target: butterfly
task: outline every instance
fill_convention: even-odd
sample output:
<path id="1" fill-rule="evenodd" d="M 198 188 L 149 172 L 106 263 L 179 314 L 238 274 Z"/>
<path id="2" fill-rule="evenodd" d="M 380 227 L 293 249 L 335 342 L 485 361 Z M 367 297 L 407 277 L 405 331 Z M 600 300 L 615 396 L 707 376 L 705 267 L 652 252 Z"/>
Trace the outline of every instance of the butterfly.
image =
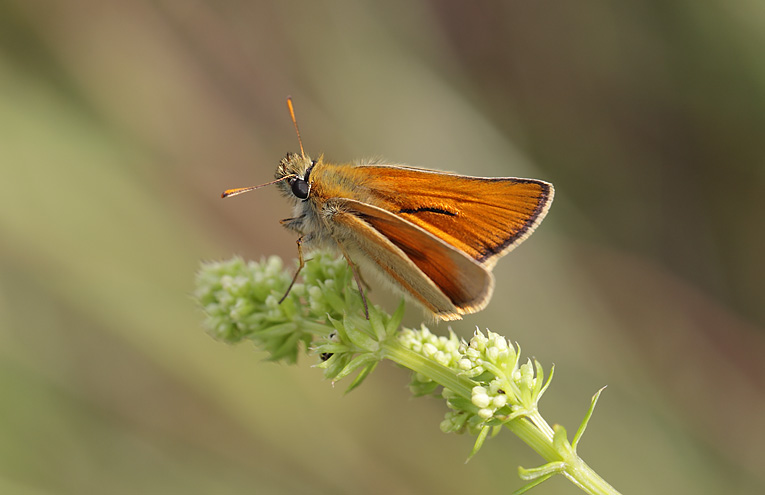
<path id="1" fill-rule="evenodd" d="M 290 152 L 279 162 L 274 181 L 262 185 L 226 190 L 222 196 L 229 197 L 276 183 L 294 205 L 293 217 L 280 221 L 284 226 L 300 235 L 297 241 L 300 264 L 293 283 L 304 264 L 302 247 L 337 248 L 349 262 L 367 311 L 359 269 L 375 271 L 440 320 L 454 320 L 486 308 L 494 289 L 492 270 L 497 261 L 529 237 L 548 212 L 554 196 L 553 184 L 540 180 L 517 178 L 480 178 L 406 166 L 380 163 L 339 164 L 325 161 L 322 155 L 314 160 L 304 152 L 291 100 L 287 98 L 288 107 L 300 144 L 300 154 Z"/>

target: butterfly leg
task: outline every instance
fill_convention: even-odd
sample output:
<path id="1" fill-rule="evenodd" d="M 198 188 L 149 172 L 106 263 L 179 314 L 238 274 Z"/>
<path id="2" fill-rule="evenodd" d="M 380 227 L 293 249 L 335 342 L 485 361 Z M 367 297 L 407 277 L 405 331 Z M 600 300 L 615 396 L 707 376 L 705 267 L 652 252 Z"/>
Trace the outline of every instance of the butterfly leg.
<path id="1" fill-rule="evenodd" d="M 361 273 L 362 272 L 358 272 L 358 278 L 367 291 L 371 291 L 372 289 L 371 285 L 367 282 Z"/>
<path id="2" fill-rule="evenodd" d="M 305 265 L 305 261 L 303 256 L 302 245 L 303 241 L 306 236 L 300 236 L 296 242 L 298 250 L 299 261 L 299 265 L 297 270 L 294 276 L 285 293 L 279 301 L 279 305 L 285 300 L 291 290 L 297 279 L 301 271 Z"/>
<path id="3" fill-rule="evenodd" d="M 369 315 L 367 301 L 362 285 L 363 281 L 359 273 L 357 265 L 352 261 L 350 257 L 342 243 L 336 239 L 335 239 L 340 250 L 344 257 L 348 263 L 351 269 L 361 297 L 364 308 L 365 316 L 368 321 L 369 319 Z"/>
<path id="4" fill-rule="evenodd" d="M 306 220 L 305 215 L 301 215 L 301 216 L 290 218 L 280 220 L 280 224 L 286 228 L 293 231 L 303 234 L 303 230 Z"/>
<path id="5" fill-rule="evenodd" d="M 363 286 L 369 287 L 367 283 L 361 277 L 356 264 L 352 261 L 346 250 L 340 241 L 335 239 L 336 242 L 346 260 L 351 268 L 353 276 L 359 290 L 361 298 L 363 303 L 366 319 L 369 320 L 368 305 Z M 309 241 L 312 236 L 310 233 L 297 238 L 297 243 L 299 259 L 299 266 L 286 292 L 279 302 L 280 303 L 285 300 L 290 291 L 297 279 L 300 272 L 308 260 L 304 260 L 302 252 L 302 245 L 304 241 Z M 305 216 L 285 219 L 280 221 L 283 226 L 291 230 L 302 233 L 305 220 Z"/>

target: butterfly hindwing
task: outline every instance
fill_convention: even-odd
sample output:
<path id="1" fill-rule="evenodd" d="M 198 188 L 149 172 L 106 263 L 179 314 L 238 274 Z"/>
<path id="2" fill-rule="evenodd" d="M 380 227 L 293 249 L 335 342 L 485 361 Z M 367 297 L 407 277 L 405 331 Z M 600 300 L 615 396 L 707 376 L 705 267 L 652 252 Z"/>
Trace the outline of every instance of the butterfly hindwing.
<path id="1" fill-rule="evenodd" d="M 338 236 L 367 257 L 425 306 L 443 319 L 459 319 L 460 315 L 478 311 L 486 305 L 493 289 L 493 278 L 490 272 L 464 253 L 412 223 L 381 208 L 354 200 L 340 199 L 333 201 L 334 222 L 344 227 Z"/>

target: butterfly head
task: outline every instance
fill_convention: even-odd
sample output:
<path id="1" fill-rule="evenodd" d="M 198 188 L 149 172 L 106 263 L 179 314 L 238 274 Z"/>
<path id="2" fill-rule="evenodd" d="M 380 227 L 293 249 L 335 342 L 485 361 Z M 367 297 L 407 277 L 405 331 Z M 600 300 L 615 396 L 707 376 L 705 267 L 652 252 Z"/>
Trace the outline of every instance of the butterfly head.
<path id="1" fill-rule="evenodd" d="M 289 197 L 304 201 L 308 199 L 311 188 L 311 182 L 310 175 L 312 170 L 316 164 L 321 162 L 321 157 L 317 160 L 313 160 L 309 157 L 301 154 L 293 153 L 288 153 L 280 162 L 275 175 L 275 178 L 280 181 L 279 186 L 283 193 Z"/>

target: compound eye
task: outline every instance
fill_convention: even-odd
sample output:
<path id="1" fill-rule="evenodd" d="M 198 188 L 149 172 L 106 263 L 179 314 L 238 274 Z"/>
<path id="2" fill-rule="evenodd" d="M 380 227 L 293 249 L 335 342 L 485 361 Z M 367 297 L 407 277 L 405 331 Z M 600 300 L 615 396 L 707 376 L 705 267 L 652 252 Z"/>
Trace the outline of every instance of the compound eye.
<path id="1" fill-rule="evenodd" d="M 305 180 L 300 178 L 295 179 L 290 181 L 290 184 L 292 192 L 298 199 L 304 200 L 308 198 L 310 189 L 309 183 Z"/>

